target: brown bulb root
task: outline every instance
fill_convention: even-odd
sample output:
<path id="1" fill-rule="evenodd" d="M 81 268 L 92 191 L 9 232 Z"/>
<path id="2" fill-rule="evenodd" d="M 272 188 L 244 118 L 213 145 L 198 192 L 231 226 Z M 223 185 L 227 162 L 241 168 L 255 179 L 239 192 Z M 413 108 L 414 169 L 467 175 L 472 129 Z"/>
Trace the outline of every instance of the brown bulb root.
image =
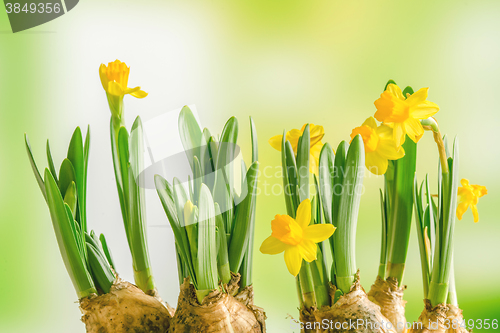
<path id="1" fill-rule="evenodd" d="M 90 333 L 124 333 L 129 332 L 142 333 L 159 332 L 164 333 L 168 330 L 171 317 L 166 307 L 155 298 L 146 294 L 134 285 L 118 278 L 113 284 L 109 293 L 99 296 L 95 295 L 80 300 L 80 309 L 83 315 L 81 319 L 86 325 L 86 331 Z"/>
<path id="2" fill-rule="evenodd" d="M 448 304 L 439 304 L 433 308 L 430 302 L 428 299 L 424 300 L 425 307 L 417 322 L 413 323 L 413 326 L 409 333 L 463 333 L 471 332 L 473 331 L 468 331 L 463 327 L 459 327 L 463 323 L 462 310 L 455 306 Z"/>
<path id="3" fill-rule="evenodd" d="M 198 302 L 195 289 L 193 285 L 189 283 L 189 278 L 185 279 L 181 287 L 177 308 L 171 322 L 170 333 L 204 332 L 213 333 L 265 333 L 265 314 L 263 310 L 253 304 L 253 288 L 249 286 L 238 292 L 239 286 L 239 275 L 233 275 L 233 277 L 223 293 L 222 288 L 211 291 L 203 300 L 201 304 Z"/>
<path id="4" fill-rule="evenodd" d="M 389 277 L 386 281 L 379 277 L 378 276 L 367 295 L 370 301 L 381 307 L 381 313 L 391 322 L 398 333 L 403 333 L 406 329 L 405 307 L 406 301 L 403 300 L 403 296 L 406 286 L 398 287 L 398 282 L 396 278 Z"/>
<path id="5" fill-rule="evenodd" d="M 386 317 L 381 314 L 380 307 L 369 300 L 367 295 L 357 279 L 352 286 L 349 293 L 343 295 L 330 307 L 326 306 L 314 312 L 316 321 L 319 325 L 317 332 L 338 332 L 361 333 L 396 333 L 396 331 Z M 329 293 L 333 296 L 335 293 L 335 286 Z"/>

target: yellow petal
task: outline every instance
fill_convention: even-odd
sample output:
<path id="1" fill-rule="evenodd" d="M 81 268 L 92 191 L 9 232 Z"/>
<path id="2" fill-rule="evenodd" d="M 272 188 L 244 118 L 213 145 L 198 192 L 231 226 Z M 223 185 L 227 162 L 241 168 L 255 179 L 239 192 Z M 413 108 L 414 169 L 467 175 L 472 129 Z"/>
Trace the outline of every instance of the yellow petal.
<path id="1" fill-rule="evenodd" d="M 469 180 L 464 178 L 461 180 L 461 185 L 464 187 L 469 186 Z"/>
<path id="2" fill-rule="evenodd" d="M 322 148 L 324 144 L 320 141 L 310 148 L 310 170 L 309 168 L 310 173 L 316 174 L 317 176 L 319 169 L 319 158 Z"/>
<path id="3" fill-rule="evenodd" d="M 272 236 L 269 236 L 262 244 L 260 248 L 261 253 L 273 255 L 281 253 L 286 249 L 287 245 L 282 242 L 276 238 Z"/>
<path id="4" fill-rule="evenodd" d="M 299 251 L 303 259 L 307 261 L 307 262 L 311 262 L 317 259 L 317 247 L 316 243 L 310 240 L 304 239 L 298 246 Z"/>
<path id="5" fill-rule="evenodd" d="M 129 94 L 132 94 L 130 95 L 136 98 L 144 98 L 149 95 L 148 94 L 148 93 L 141 90 L 138 90 Z"/>
<path id="6" fill-rule="evenodd" d="M 471 208 L 473 215 L 475 224 L 476 223 L 480 220 L 479 219 L 477 207 L 476 205 L 472 205 Z"/>
<path id="7" fill-rule="evenodd" d="M 425 102 L 428 96 L 428 89 L 430 88 L 422 88 L 415 92 L 406 99 L 407 103 L 411 106 L 419 104 Z"/>
<path id="8" fill-rule="evenodd" d="M 109 80 L 106 74 L 106 65 L 102 64 L 101 64 L 99 68 L 99 74 L 102 85 L 104 90 L 107 91 L 108 87 L 108 84 Z"/>
<path id="9" fill-rule="evenodd" d="M 124 90 L 124 94 L 131 94 L 136 92 L 140 90 L 140 87 L 137 87 L 133 88 L 125 88 Z"/>
<path id="10" fill-rule="evenodd" d="M 459 220 L 462 220 L 464 214 L 467 210 L 469 205 L 467 202 L 462 202 L 458 204 L 456 214 Z"/>
<path id="11" fill-rule="evenodd" d="M 395 123 L 394 125 L 393 132 L 393 137 L 395 142 L 398 147 L 402 145 L 405 141 L 406 134 L 404 129 L 403 124 L 399 123 Z"/>
<path id="12" fill-rule="evenodd" d="M 429 101 L 425 101 L 413 107 L 410 107 L 409 114 L 410 117 L 417 119 L 426 119 L 434 115 L 439 111 L 439 107 L 434 103 Z"/>
<path id="13" fill-rule="evenodd" d="M 393 95 L 399 99 L 401 100 L 405 100 L 405 98 L 403 95 L 401 90 L 397 85 L 393 84 L 389 84 L 386 89 L 386 91 L 388 91 Z"/>
<path id="14" fill-rule="evenodd" d="M 405 154 L 403 147 L 397 147 L 394 141 L 391 136 L 391 139 L 388 139 L 380 140 L 378 145 L 377 148 L 377 152 L 382 156 L 388 159 L 392 160 L 396 160 L 402 158 Z"/>
<path id="15" fill-rule="evenodd" d="M 304 233 L 303 235 L 304 239 L 307 239 L 314 242 L 314 243 L 318 243 L 323 241 L 327 239 L 331 236 L 332 236 L 336 228 L 331 224 L 313 224 L 315 225 L 311 225 L 304 229 Z"/>
<path id="16" fill-rule="evenodd" d="M 269 144 L 275 149 L 279 151 L 281 151 L 283 138 L 283 135 L 277 135 L 269 139 Z"/>
<path id="17" fill-rule="evenodd" d="M 296 221 L 302 229 L 304 229 L 310 224 L 311 220 L 311 203 L 309 199 L 304 199 L 300 204 L 297 210 L 296 219 L 295 218 Z"/>
<path id="18" fill-rule="evenodd" d="M 420 122 L 420 121 L 410 118 L 404 122 L 404 125 L 406 133 L 410 139 L 416 143 L 417 143 L 422 136 L 424 132 L 424 130 Z"/>
<path id="19" fill-rule="evenodd" d="M 362 125 L 363 126 L 367 126 L 372 128 L 373 129 L 377 129 L 377 124 L 374 118 L 372 117 L 370 117 L 366 119 Z"/>
<path id="20" fill-rule="evenodd" d="M 107 92 L 112 95 L 118 96 L 122 96 L 124 95 L 124 91 L 123 89 L 117 82 L 113 81 L 109 81 L 108 83 L 108 87 Z"/>
<path id="21" fill-rule="evenodd" d="M 388 165 L 388 161 L 387 158 L 382 157 L 378 152 L 374 151 L 375 152 L 369 152 L 365 154 L 365 164 L 367 169 L 374 174 L 379 175 L 384 175 L 387 170 Z"/>
<path id="22" fill-rule="evenodd" d="M 300 253 L 299 248 L 296 246 L 288 246 L 286 250 L 285 249 L 284 259 L 286 264 L 289 271 L 293 276 L 297 276 L 300 270 L 302 263 L 302 257 Z"/>

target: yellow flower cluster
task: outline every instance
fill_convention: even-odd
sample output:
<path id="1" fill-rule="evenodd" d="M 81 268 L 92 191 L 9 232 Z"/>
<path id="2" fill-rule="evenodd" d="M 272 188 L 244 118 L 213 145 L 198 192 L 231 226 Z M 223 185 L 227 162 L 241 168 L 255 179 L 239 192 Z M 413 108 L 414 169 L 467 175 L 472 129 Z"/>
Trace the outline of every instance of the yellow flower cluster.
<path id="1" fill-rule="evenodd" d="M 365 150 L 365 163 L 368 170 L 375 174 L 381 175 L 386 173 L 388 165 L 388 160 L 396 160 L 403 157 L 405 153 L 401 146 L 404 142 L 407 135 L 413 142 L 418 142 L 423 135 L 424 130 L 419 120 L 428 118 L 439 112 L 439 107 L 434 103 L 427 101 L 428 88 L 423 88 L 411 95 L 404 96 L 400 88 L 394 84 L 389 84 L 386 89 L 374 103 L 377 110 L 374 117 L 383 124 L 378 126 L 373 117 L 368 118 L 361 126 L 354 129 L 351 134 L 351 141 L 356 135 L 360 134 L 363 139 Z"/>

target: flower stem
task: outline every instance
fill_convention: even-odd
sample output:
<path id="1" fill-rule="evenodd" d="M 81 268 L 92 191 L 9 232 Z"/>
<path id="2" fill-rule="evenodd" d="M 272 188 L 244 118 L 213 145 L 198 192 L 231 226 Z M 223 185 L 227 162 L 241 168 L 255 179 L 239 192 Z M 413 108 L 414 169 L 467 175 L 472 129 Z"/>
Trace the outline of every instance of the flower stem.
<path id="1" fill-rule="evenodd" d="M 314 283 L 311 270 L 310 263 L 303 261 L 301 268 L 299 272 L 299 277 L 300 285 L 302 296 L 304 302 L 304 306 L 309 309 L 316 305 L 315 300 Z"/>

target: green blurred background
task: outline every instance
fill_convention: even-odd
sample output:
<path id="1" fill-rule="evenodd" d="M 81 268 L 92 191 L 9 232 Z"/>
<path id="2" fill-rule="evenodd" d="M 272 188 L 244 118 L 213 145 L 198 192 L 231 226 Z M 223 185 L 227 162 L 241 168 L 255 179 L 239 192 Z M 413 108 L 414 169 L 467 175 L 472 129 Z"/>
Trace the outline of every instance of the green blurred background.
<path id="1" fill-rule="evenodd" d="M 466 319 L 500 319 L 499 225 L 495 203 L 499 204 L 500 178 L 498 174 L 500 130 L 500 110 L 498 99 L 500 88 L 500 1 L 268 1 L 137 1 L 85 0 L 63 17 L 25 32 L 12 34 L 5 12 L 0 13 L 0 332 L 84 332 L 75 294 L 59 254 L 46 205 L 33 177 L 23 144 L 23 133 L 28 132 L 39 166 L 45 167 L 45 140 L 49 137 L 57 164 L 63 159 L 73 129 L 90 123 L 92 132 L 88 201 L 89 226 L 107 235 L 121 276 L 132 280 L 131 262 L 120 217 L 109 147 L 109 112 L 98 76 L 98 64 L 119 59 L 131 66 L 130 86 L 141 85 L 150 95 L 142 101 L 126 96 L 127 124 L 139 113 L 145 121 L 186 104 L 196 104 L 202 124 L 219 133 L 226 119 L 235 114 L 240 120 L 242 149 L 250 159 L 247 117 L 252 114 L 258 129 L 261 168 L 273 168 L 281 163 L 279 155 L 266 141 L 284 129 L 299 128 L 307 122 L 325 126 L 325 140 L 335 146 L 376 110 L 373 105 L 388 79 L 394 79 L 400 86 L 430 87 L 429 99 L 442 107 L 437 116 L 444 134 L 460 136 L 461 177 L 469 178 L 471 183 L 486 185 L 490 193 L 479 202 L 480 223 L 474 225 L 470 211 L 457 223 L 455 256 L 458 298 Z M 260 180 L 261 195 L 258 201 L 254 271 L 255 301 L 267 311 L 269 332 L 292 332 L 288 316 L 298 317 L 295 284 L 280 256 L 264 256 L 256 250 L 270 233 L 270 222 L 274 215 L 286 213 L 283 196 L 271 194 L 282 181 L 270 172 Z M 155 275 L 163 298 L 175 305 L 178 291 L 173 238 L 154 190 L 148 190 L 149 241 Z M 366 178 L 357 234 L 357 258 L 364 288 L 368 290 L 377 275 L 380 240 L 378 190 L 384 178 L 371 175 Z M 416 320 L 423 308 L 422 283 L 415 230 L 413 226 L 405 279 L 408 321 Z M 436 178 L 437 155 L 431 135 L 426 134 L 419 144 L 418 174 L 421 179 L 427 173 Z"/>

